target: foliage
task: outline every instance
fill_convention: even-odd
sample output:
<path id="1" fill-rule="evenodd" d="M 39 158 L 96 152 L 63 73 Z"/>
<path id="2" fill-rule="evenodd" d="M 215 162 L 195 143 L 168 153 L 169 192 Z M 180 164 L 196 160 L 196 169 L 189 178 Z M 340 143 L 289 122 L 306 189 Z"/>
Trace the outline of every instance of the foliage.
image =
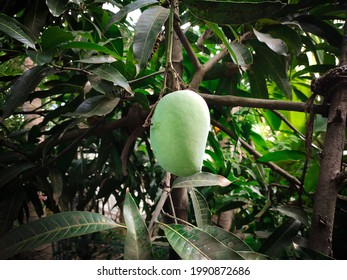
<path id="1" fill-rule="evenodd" d="M 46 0 L 17 1 L 0 0 L 0 128 L 0 246 L 3 259 L 46 242 L 51 242 L 124 224 L 127 228 L 123 258 L 149 259 L 157 258 L 156 245 L 161 244 L 170 245 L 182 259 L 264 259 L 271 258 L 314 259 L 327 257 L 306 248 L 322 145 L 325 135 L 326 115 L 315 114 L 313 123 L 308 122 L 309 114 L 297 107 L 289 111 L 275 103 L 281 101 L 313 104 L 323 112 L 326 108 L 321 96 L 311 97 L 310 83 L 312 79 L 335 66 L 341 53 L 342 31 L 345 15 L 343 1 L 332 0 L 263 1 L 229 1 L 231 17 L 225 23 L 225 2 L 203 0 L 205 5 L 215 7 L 215 12 L 208 22 L 196 7 L 197 0 L 182 1 L 175 17 L 170 1 L 140 0 Z M 149 132 L 150 118 L 158 98 L 170 92 L 169 81 L 172 75 L 179 88 L 190 88 L 200 92 L 208 103 L 211 116 L 211 124 L 202 172 L 187 178 L 172 178 L 169 187 L 189 189 L 189 220 L 174 224 L 167 222 L 165 214 L 159 215 L 168 192 L 162 182 L 166 172 L 156 163 L 151 149 Z M 346 242 L 345 195 L 342 189 L 337 208 L 335 249 Z M 100 225 L 88 231 L 81 220 L 65 219 L 75 215 L 86 217 L 90 211 L 102 222 L 107 208 L 117 210 L 116 224 L 107 219 L 106 227 Z M 183 43 L 181 61 L 171 60 L 177 46 L 171 47 L 173 32 Z M 49 216 L 27 224 L 30 209 L 34 209 L 38 217 Z M 77 228 L 73 233 L 66 233 L 55 226 L 64 221 L 70 229 Z M 247 8 L 247 15 L 235 14 L 246 6 L 266 6 L 266 10 Z M 218 222 L 224 214 L 232 224 L 226 228 Z M 134 22 L 129 13 L 135 10 L 142 14 Z M 224 102 L 226 96 L 236 98 L 233 105 Z M 181 62 L 182 73 L 173 66 Z M 160 237 L 159 241 L 150 239 L 154 233 Z M 345 258 L 345 254 L 338 252 L 334 257 Z M 142 235 L 148 231 L 148 238 Z"/>

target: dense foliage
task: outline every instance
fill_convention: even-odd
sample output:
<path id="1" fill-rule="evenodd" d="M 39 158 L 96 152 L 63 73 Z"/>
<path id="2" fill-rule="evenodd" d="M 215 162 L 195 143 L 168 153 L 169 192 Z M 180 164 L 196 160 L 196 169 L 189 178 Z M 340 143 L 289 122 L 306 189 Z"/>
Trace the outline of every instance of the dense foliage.
<path id="1" fill-rule="evenodd" d="M 108 0 L 34 0 L 28 1 L 0 0 L 0 238 L 0 250 L 5 258 L 47 242 L 126 225 L 127 233 L 122 229 L 98 236 L 107 245 L 109 256 L 129 259 L 168 258 L 165 248 L 170 244 L 182 259 L 243 259 L 272 258 L 312 259 L 328 257 L 308 248 L 312 210 L 327 122 L 327 105 L 322 96 L 311 96 L 311 80 L 338 65 L 341 52 L 345 8 L 342 1 L 297 0 L 293 1 L 204 1 Z M 159 98 L 173 90 L 189 88 L 200 93 L 209 104 L 211 124 L 202 173 L 188 178 L 172 178 L 167 183 L 165 171 L 158 165 L 151 149 L 149 132 L 150 118 Z M 161 209 L 168 194 L 167 187 L 188 189 L 189 194 L 188 223 L 171 224 Z M 345 258 L 347 229 L 345 190 L 342 188 L 338 197 L 333 241 L 335 258 Z M 49 216 L 33 223 L 26 223 L 34 208 L 37 217 Z M 206 14 L 195 6 L 196 2 L 204 3 L 210 12 Z M 78 226 L 69 236 L 62 228 Z M 91 216 L 89 212 L 104 214 L 117 222 L 101 216 Z M 147 226 L 157 239 L 147 238 Z M 95 251 L 82 257 L 96 258 Z M 215 250 L 203 252 L 204 244 Z M 117 251 L 114 242 L 124 244 Z M 30 230 L 32 236 L 23 235 Z"/>

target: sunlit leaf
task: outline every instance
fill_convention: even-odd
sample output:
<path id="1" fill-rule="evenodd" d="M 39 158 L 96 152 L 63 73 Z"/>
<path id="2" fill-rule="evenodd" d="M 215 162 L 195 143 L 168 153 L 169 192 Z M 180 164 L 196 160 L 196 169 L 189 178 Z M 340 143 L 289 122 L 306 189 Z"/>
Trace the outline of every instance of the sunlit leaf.
<path id="1" fill-rule="evenodd" d="M 136 25 L 135 30 L 133 49 L 134 53 L 135 60 L 136 60 L 140 69 L 141 69 L 146 65 L 149 58 L 158 35 L 167 19 L 169 16 L 169 9 L 164 8 L 160 6 L 155 6 L 144 11 L 141 15 Z"/>
<path id="2" fill-rule="evenodd" d="M 0 31 L 19 41 L 27 46 L 31 48 L 36 49 L 35 44 L 35 39 L 31 34 L 29 30 L 15 19 L 8 16 L 4 14 L 0 13 Z"/>
<path id="3" fill-rule="evenodd" d="M 0 259 L 6 259 L 21 252 L 33 249 L 41 245 L 65 239 L 101 231 L 103 230 L 115 228 L 120 226 L 111 219 L 99 214 L 95 213 L 79 211 L 73 211 L 69 212 L 64 212 L 52 215 L 17 227 L 13 229 L 0 239 Z"/>
<path id="4" fill-rule="evenodd" d="M 306 157 L 306 153 L 304 152 L 299 151 L 295 150 L 284 150 L 282 151 L 278 151 L 270 152 L 258 158 L 257 161 L 262 163 L 269 162 L 287 161 L 290 160 L 294 161 L 298 160 L 303 161 Z"/>
<path id="5" fill-rule="evenodd" d="M 223 176 L 214 174 L 212 173 L 204 172 L 200 172 L 193 175 L 185 177 L 179 177 L 175 179 L 172 185 L 173 188 L 192 187 L 214 186 L 228 186 L 231 182 Z"/>
<path id="6" fill-rule="evenodd" d="M 146 225 L 132 196 L 128 192 L 125 197 L 124 206 L 124 215 L 125 223 L 127 227 L 127 233 L 125 242 L 124 253 L 124 258 L 128 260 L 144 260 L 153 259 L 153 252 L 148 230 Z"/>

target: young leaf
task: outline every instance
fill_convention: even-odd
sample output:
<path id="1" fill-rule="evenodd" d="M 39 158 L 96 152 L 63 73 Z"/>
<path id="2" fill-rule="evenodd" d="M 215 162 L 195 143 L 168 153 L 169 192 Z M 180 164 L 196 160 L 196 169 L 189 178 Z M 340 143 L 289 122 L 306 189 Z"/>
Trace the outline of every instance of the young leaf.
<path id="1" fill-rule="evenodd" d="M 35 39 L 31 34 L 29 30 L 23 25 L 19 23 L 16 19 L 10 17 L 4 14 L 0 13 L 0 31 L 19 41 L 27 46 L 31 48 L 36 49 L 35 44 Z"/>
<path id="2" fill-rule="evenodd" d="M 238 253 L 231 249 L 213 236 L 206 232 L 198 228 L 194 228 L 183 225 L 176 224 L 174 225 L 160 224 L 160 226 L 164 231 L 167 238 L 170 244 L 179 256 L 184 260 L 239 260 L 243 259 Z"/>
<path id="3" fill-rule="evenodd" d="M 154 258 L 152 248 L 151 242 L 148 231 L 147 227 L 132 196 L 128 192 L 125 197 L 124 206 L 124 215 L 125 223 L 127 227 L 127 233 L 125 242 L 124 253 L 124 259 L 131 260 L 148 260 Z"/>
<path id="4" fill-rule="evenodd" d="M 200 172 L 193 175 L 185 177 L 179 177 L 174 180 L 172 187 L 175 188 L 193 187 L 214 186 L 223 186 L 221 187 L 227 186 L 231 183 L 229 180 L 222 176 L 206 172 Z"/>
<path id="5" fill-rule="evenodd" d="M 189 188 L 189 194 L 191 198 L 194 210 L 195 217 L 197 225 L 200 228 L 206 225 L 212 224 L 211 223 L 211 215 L 209 207 L 207 202 L 203 195 L 196 189 L 194 188 Z"/>
<path id="6" fill-rule="evenodd" d="M 112 111 L 118 104 L 120 100 L 120 98 L 115 98 L 111 99 L 103 95 L 97 95 L 99 96 L 95 96 L 88 98 L 81 103 L 73 113 L 69 113 L 65 115 L 74 116 L 75 116 L 87 118 L 93 116 L 101 116 L 106 115 Z"/>
<path id="7" fill-rule="evenodd" d="M 158 35 L 167 19 L 169 16 L 170 10 L 159 6 L 155 6 L 144 11 L 141 15 L 136 25 L 135 30 L 133 49 L 134 53 L 135 60 L 137 60 L 138 66 L 141 70 L 146 65 L 149 58 Z"/>
<path id="8" fill-rule="evenodd" d="M 65 12 L 68 6 L 68 4 L 69 0 L 46 0 L 46 3 L 48 7 L 50 12 L 53 16 L 58 17 Z"/>
<path id="9" fill-rule="evenodd" d="M 125 6 L 121 9 L 112 17 L 107 26 L 106 29 L 108 29 L 112 24 L 117 22 L 124 18 L 127 14 L 137 9 L 148 6 L 154 4 L 158 4 L 158 0 L 138 0 L 136 1 L 131 3 Z"/>
<path id="10" fill-rule="evenodd" d="M 72 211 L 70 212 L 64 212 L 56 214 L 16 227 L 10 231 L 0 239 L 0 259 L 6 259 L 18 253 L 33 249 L 44 244 L 54 242 L 68 238 L 79 236 L 117 227 L 121 225 L 115 224 L 111 219 L 99 214 L 95 213 L 79 211 Z"/>
<path id="11" fill-rule="evenodd" d="M 261 247 L 259 252 L 267 255 L 273 258 L 275 258 L 280 254 L 282 250 L 286 249 L 292 242 L 292 241 L 297 234 L 302 224 L 297 220 L 292 218 L 290 218 L 276 229 L 266 240 Z"/>
<path id="12" fill-rule="evenodd" d="M 26 101 L 29 94 L 40 84 L 43 79 L 54 71 L 51 67 L 43 66 L 37 66 L 30 69 L 17 79 L 15 83 L 11 87 L 6 99 L 3 111 L 3 117 L 4 119 L 10 116 L 18 106 L 22 105 Z"/>

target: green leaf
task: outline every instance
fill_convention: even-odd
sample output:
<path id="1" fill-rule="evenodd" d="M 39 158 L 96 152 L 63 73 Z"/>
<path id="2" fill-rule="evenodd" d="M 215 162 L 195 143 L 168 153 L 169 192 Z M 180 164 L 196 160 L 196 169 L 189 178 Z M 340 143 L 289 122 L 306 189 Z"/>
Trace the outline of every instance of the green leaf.
<path id="1" fill-rule="evenodd" d="M 135 92 L 134 97 L 136 101 L 136 102 L 140 104 L 144 110 L 150 110 L 150 105 L 146 95 L 148 93 L 143 90 L 139 89 Z"/>
<path id="2" fill-rule="evenodd" d="M 292 89 L 287 75 L 286 66 L 284 62 L 280 58 L 280 56 L 271 50 L 263 43 L 252 41 L 252 45 L 253 45 L 255 49 L 256 55 L 263 70 L 267 75 L 269 75 L 276 84 L 280 91 L 290 100 L 292 99 Z"/>
<path id="3" fill-rule="evenodd" d="M 148 60 L 152 52 L 153 47 L 156 41 L 158 35 L 162 29 L 162 27 L 166 21 L 169 16 L 170 10 L 160 6 L 156 6 L 148 9 L 143 12 L 140 17 L 136 25 L 135 30 L 134 41 L 133 46 L 134 56 L 139 68 L 141 69 L 146 66 Z"/>
<path id="4" fill-rule="evenodd" d="M 276 229 L 266 240 L 261 247 L 259 252 L 267 255 L 273 258 L 278 257 L 280 253 L 290 245 L 297 234 L 301 226 L 301 224 L 297 219 L 290 218 Z"/>
<path id="5" fill-rule="evenodd" d="M 301 208 L 296 206 L 286 205 L 280 205 L 282 206 L 277 206 L 271 209 L 279 212 L 287 216 L 295 219 L 302 223 L 304 225 L 308 225 L 308 217 L 305 211 Z"/>
<path id="6" fill-rule="evenodd" d="M 106 115 L 112 111 L 118 104 L 120 100 L 120 98 L 115 98 L 111 99 L 103 95 L 97 95 L 99 96 L 95 96 L 88 98 L 81 103 L 73 113 L 69 113 L 65 115 L 74 116 L 75 116 L 87 118 L 93 116 L 101 116 Z"/>
<path id="7" fill-rule="evenodd" d="M 61 15 L 67 10 L 68 6 L 68 4 L 69 0 L 46 0 L 46 3 L 48 7 L 50 12 L 53 16 L 57 17 Z"/>
<path id="8" fill-rule="evenodd" d="M 305 247 L 298 245 L 296 245 L 295 248 L 296 252 L 300 255 L 300 260 L 334 260 L 334 259 L 328 256 L 321 253 Z"/>
<path id="9" fill-rule="evenodd" d="M 36 49 L 35 44 L 35 39 L 31 34 L 29 30 L 15 19 L 8 16 L 4 14 L 0 13 L 0 31 L 17 40 L 29 47 L 35 49 Z"/>
<path id="10" fill-rule="evenodd" d="M 221 28 L 215 23 L 210 22 L 206 21 L 206 25 L 215 33 L 215 35 L 219 37 L 225 46 L 228 50 L 231 57 L 235 64 L 236 64 L 240 65 L 243 69 L 247 69 L 253 63 L 253 59 L 252 55 L 249 50 L 246 46 L 242 44 L 237 42 L 229 43 L 228 39 Z"/>
<path id="11" fill-rule="evenodd" d="M 106 54 L 112 55 L 115 59 L 119 60 L 123 60 L 123 57 L 119 56 L 116 52 L 112 51 L 109 49 L 103 46 L 99 45 L 95 43 L 87 42 L 83 42 L 73 41 L 75 42 L 71 42 L 64 44 L 60 45 L 61 48 L 66 49 L 75 49 L 90 50 L 98 52 L 102 52 Z"/>
<path id="12" fill-rule="evenodd" d="M 124 206 L 124 215 L 125 223 L 127 227 L 127 233 L 125 242 L 124 253 L 124 259 L 131 260 L 151 260 L 154 258 L 152 248 L 151 242 L 148 230 L 146 225 L 132 196 L 128 192 L 125 197 Z"/>
<path id="13" fill-rule="evenodd" d="M 221 187 L 227 186 L 232 183 L 229 180 L 222 176 L 206 172 L 200 172 L 193 175 L 185 177 L 179 177 L 175 179 L 172 185 L 172 188 L 178 188 L 193 187 L 214 186 L 223 186 Z"/>
<path id="14" fill-rule="evenodd" d="M 52 167 L 48 168 L 49 172 L 49 176 L 51 183 L 53 193 L 53 197 L 56 203 L 58 203 L 62 193 L 63 189 L 64 182 L 63 181 L 63 177 L 61 171 L 57 168 Z"/>
<path id="15" fill-rule="evenodd" d="M 222 228 L 215 226 L 210 225 L 206 225 L 200 228 L 202 230 L 212 236 L 220 242 L 231 249 L 238 252 L 239 251 L 252 251 L 252 249 L 241 239 L 229 231 L 227 231 Z"/>
<path id="16" fill-rule="evenodd" d="M 9 117 L 14 111 L 17 107 L 21 105 L 26 101 L 29 94 L 36 89 L 36 88 L 41 82 L 45 77 L 54 72 L 54 71 L 51 67 L 41 66 L 37 66 L 30 69 L 17 79 L 15 83 L 11 87 L 6 99 L 3 111 L 3 118 Z"/>
<path id="17" fill-rule="evenodd" d="M 0 189 L 13 180 L 18 178 L 22 173 L 36 166 L 35 165 L 35 164 L 31 162 L 27 161 L 21 161 L 9 167 L 1 169 L 0 172 Z"/>
<path id="18" fill-rule="evenodd" d="M 197 189 L 193 188 L 189 188 L 188 191 L 191 198 L 194 210 L 195 217 L 197 225 L 200 228 L 206 225 L 212 224 L 211 223 L 211 215 L 209 207 L 207 202 L 205 198 Z"/>
<path id="19" fill-rule="evenodd" d="M 95 213 L 79 211 L 72 211 L 55 214 L 17 227 L 13 229 L 0 239 L 0 259 L 6 259 L 16 254 L 33 249 L 44 244 L 54 242 L 68 238 L 79 236 L 114 228 L 121 227 L 112 220 L 102 215 Z"/>
<path id="20" fill-rule="evenodd" d="M 61 28 L 57 26 L 53 26 L 48 28 L 43 32 L 43 33 L 41 37 L 42 49 L 47 50 L 56 47 L 62 44 L 73 40 L 74 38 L 73 34 L 70 32 L 66 31 Z"/>
<path id="21" fill-rule="evenodd" d="M 39 66 L 42 66 L 52 61 L 53 53 L 51 50 L 42 52 L 40 51 L 31 50 L 27 50 L 27 55 L 31 58 L 33 62 Z"/>
<path id="22" fill-rule="evenodd" d="M 118 22 L 122 19 L 129 13 L 135 10 L 154 4 L 158 4 L 158 0 L 138 0 L 136 1 L 131 3 L 125 6 L 121 9 L 112 17 L 107 26 L 109 27 L 110 26 L 114 23 Z"/>
<path id="23" fill-rule="evenodd" d="M 164 231 L 167 238 L 170 244 L 179 256 L 184 260 L 239 260 L 243 259 L 238 253 L 231 249 L 220 241 L 210 234 L 198 228 L 193 228 L 188 226 L 176 224 L 177 225 L 169 225 L 160 223 L 160 226 Z"/>
<path id="24" fill-rule="evenodd" d="M 254 29 L 252 30 L 259 41 L 264 43 L 272 50 L 277 53 L 281 55 L 288 56 L 289 52 L 288 48 L 284 41 L 280 39 L 276 38 L 273 38 L 270 34 L 262 33 Z"/>
<path id="25" fill-rule="evenodd" d="M 269 260 L 270 258 L 266 255 L 251 251 L 237 251 L 238 254 L 246 260 Z"/>
<path id="26" fill-rule="evenodd" d="M 30 4 L 27 9 L 26 14 L 25 12 L 24 24 L 30 31 L 32 35 L 36 38 L 37 38 L 41 35 L 40 34 L 46 23 L 49 12 L 48 8 L 45 2 L 46 1 L 39 0 L 35 0 L 30 2 Z"/>
<path id="27" fill-rule="evenodd" d="M 116 85 L 120 86 L 126 90 L 130 93 L 132 92 L 131 88 L 128 82 L 125 78 L 118 70 L 111 66 L 107 64 L 103 65 L 90 71 L 93 73 L 93 74 L 104 80 L 109 81 Z"/>
<path id="28" fill-rule="evenodd" d="M 301 161 L 305 160 L 306 156 L 306 153 L 304 152 L 299 151 L 295 150 L 283 150 L 285 151 L 280 151 L 270 152 L 257 159 L 258 162 L 265 163 L 269 162 L 288 161 Z"/>

